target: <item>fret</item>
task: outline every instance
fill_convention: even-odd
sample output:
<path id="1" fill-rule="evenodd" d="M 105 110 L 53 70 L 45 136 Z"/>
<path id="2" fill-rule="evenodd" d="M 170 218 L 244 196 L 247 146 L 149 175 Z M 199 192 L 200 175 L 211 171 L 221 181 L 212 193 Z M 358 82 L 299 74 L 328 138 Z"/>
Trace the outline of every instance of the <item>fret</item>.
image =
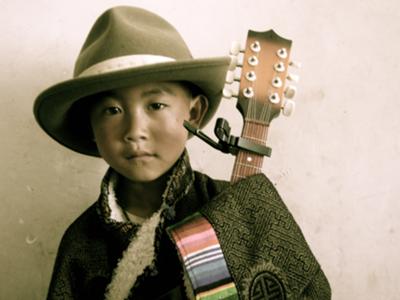
<path id="1" fill-rule="evenodd" d="M 237 170 L 240 172 L 234 175 L 244 176 L 246 177 L 252 175 L 261 173 L 261 169 L 254 169 L 242 167 L 239 166 Z"/>
<path id="2" fill-rule="evenodd" d="M 238 180 L 246 177 L 246 176 L 235 174 L 233 174 L 232 177 L 231 181 L 232 183 L 238 181 Z"/>
<path id="3" fill-rule="evenodd" d="M 263 156 L 258 154 L 242 150 L 240 150 L 236 157 L 234 166 L 231 178 L 231 182 L 235 182 L 240 179 L 249 176 L 260 173 L 262 172 Z M 259 144 L 265 145 L 267 137 L 268 127 L 266 124 L 259 122 L 255 122 L 251 120 L 245 120 L 243 129 L 241 137 L 248 139 L 255 142 Z"/>
<path id="4" fill-rule="evenodd" d="M 260 168 L 258 166 L 254 166 L 249 164 L 243 163 L 238 163 L 236 164 L 242 167 L 253 169 L 255 169 L 259 170 Z"/>
<path id="5" fill-rule="evenodd" d="M 250 136 L 242 135 L 242 137 L 252 141 L 258 142 L 259 144 L 263 144 L 265 140 L 263 139 L 257 138 Z"/>
<path id="6" fill-rule="evenodd" d="M 243 151 L 238 158 L 237 161 L 238 164 L 247 165 L 249 166 L 261 168 L 262 166 L 262 157 L 258 155 L 250 153 L 250 152 Z"/>

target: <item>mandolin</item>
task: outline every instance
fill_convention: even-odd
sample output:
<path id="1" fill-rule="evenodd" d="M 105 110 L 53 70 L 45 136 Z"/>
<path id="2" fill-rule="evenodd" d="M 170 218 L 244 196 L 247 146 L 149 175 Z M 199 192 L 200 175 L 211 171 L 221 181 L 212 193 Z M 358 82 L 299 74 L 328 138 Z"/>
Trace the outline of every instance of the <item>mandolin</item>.
<path id="1" fill-rule="evenodd" d="M 271 155 L 271 149 L 266 144 L 270 122 L 281 114 L 288 116 L 293 112 L 295 105 L 292 99 L 297 89 L 292 86 L 286 86 L 286 80 L 297 81 L 297 76 L 288 72 L 289 66 L 299 66 L 289 61 L 291 46 L 292 42 L 279 36 L 272 30 L 264 32 L 258 32 L 249 30 L 245 47 L 242 49 L 238 44 L 234 44 L 231 50 L 232 64 L 227 76 L 227 83 L 237 88 L 236 93 L 226 87 L 223 94 L 225 98 L 237 98 L 237 107 L 243 118 L 244 124 L 240 138 L 230 134 L 230 128 L 226 119 L 218 118 L 214 130 L 219 142 L 214 141 L 199 130 L 191 127 L 189 123 L 185 122 L 184 126 L 193 134 L 199 137 L 213 147 L 223 152 L 230 153 L 236 156 L 231 178 L 231 183 L 235 183 L 241 179 L 262 172 L 263 158 Z M 239 295 L 228 268 L 217 236 L 212 226 L 205 217 L 198 212 L 191 216 L 167 229 L 171 239 L 175 244 L 177 250 L 196 299 L 238 299 Z"/>

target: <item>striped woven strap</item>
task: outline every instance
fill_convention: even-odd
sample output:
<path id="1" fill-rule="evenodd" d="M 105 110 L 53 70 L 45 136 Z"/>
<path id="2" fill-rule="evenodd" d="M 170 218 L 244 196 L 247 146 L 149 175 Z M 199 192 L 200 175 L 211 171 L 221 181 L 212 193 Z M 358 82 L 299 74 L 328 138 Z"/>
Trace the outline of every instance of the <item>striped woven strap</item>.
<path id="1" fill-rule="evenodd" d="M 185 271 L 189 277 L 196 300 L 206 300 L 223 299 L 230 300 L 239 299 L 236 288 L 231 277 L 217 237 L 213 228 L 209 222 L 199 213 L 195 214 L 174 225 L 166 229 L 171 239 L 175 244 Z"/>

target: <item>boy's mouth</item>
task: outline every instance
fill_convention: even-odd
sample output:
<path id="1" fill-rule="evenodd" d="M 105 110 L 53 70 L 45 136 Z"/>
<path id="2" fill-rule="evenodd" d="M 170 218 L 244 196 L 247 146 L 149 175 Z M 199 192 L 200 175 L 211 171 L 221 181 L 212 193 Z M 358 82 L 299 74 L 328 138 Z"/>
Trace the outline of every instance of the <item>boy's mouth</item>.
<path id="1" fill-rule="evenodd" d="M 137 159 L 143 159 L 152 157 L 153 155 L 150 153 L 142 151 L 135 151 L 126 156 L 126 157 L 128 160 Z"/>

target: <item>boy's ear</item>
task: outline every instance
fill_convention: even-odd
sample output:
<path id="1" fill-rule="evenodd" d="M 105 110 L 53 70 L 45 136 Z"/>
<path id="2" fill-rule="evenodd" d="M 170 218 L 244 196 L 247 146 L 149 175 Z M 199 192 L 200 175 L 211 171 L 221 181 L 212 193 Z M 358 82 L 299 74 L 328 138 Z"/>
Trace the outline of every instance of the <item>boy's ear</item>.
<path id="1" fill-rule="evenodd" d="M 196 127 L 200 126 L 208 108 L 208 99 L 203 95 L 199 95 L 197 96 L 191 100 L 190 105 L 190 109 L 189 114 L 190 114 L 189 118 L 189 122 Z"/>

